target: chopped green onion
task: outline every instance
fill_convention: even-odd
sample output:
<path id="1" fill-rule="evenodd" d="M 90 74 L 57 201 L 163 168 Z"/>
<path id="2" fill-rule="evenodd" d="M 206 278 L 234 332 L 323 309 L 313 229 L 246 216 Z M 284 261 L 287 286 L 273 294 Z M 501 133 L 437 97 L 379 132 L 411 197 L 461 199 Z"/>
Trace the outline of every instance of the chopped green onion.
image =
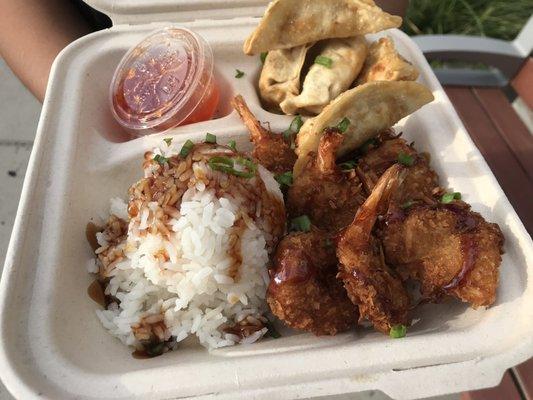
<path id="1" fill-rule="evenodd" d="M 283 132 L 283 136 L 286 141 L 291 141 L 294 134 L 290 129 L 288 129 Z"/>
<path id="2" fill-rule="evenodd" d="M 317 56 L 314 61 L 315 64 L 317 64 L 330 68 L 332 67 L 333 61 L 331 58 L 323 56 Z"/>
<path id="3" fill-rule="evenodd" d="M 268 321 L 265 323 L 265 327 L 266 327 L 268 331 L 267 332 L 272 338 L 276 339 L 281 337 L 280 333 L 276 330 L 272 323 L 273 322 Z"/>
<path id="4" fill-rule="evenodd" d="M 236 78 L 238 79 L 241 78 L 246 74 L 244 72 L 238 69 L 236 69 L 235 79 Z"/>
<path id="5" fill-rule="evenodd" d="M 217 139 L 216 136 L 210 133 L 207 133 L 206 135 L 205 142 L 208 143 L 215 144 L 217 143 Z"/>
<path id="6" fill-rule="evenodd" d="M 302 216 L 292 219 L 290 223 L 290 230 L 295 231 L 309 232 L 311 227 L 311 222 L 308 216 L 306 215 L 302 215 Z"/>
<path id="7" fill-rule="evenodd" d="M 443 195 L 442 196 L 440 200 L 442 204 L 447 204 L 451 202 L 455 199 L 460 200 L 461 198 L 461 193 L 457 192 L 452 192 L 454 193 L 446 193 Z"/>
<path id="8" fill-rule="evenodd" d="M 351 122 L 348 118 L 344 117 L 341 121 L 337 126 L 337 128 L 341 133 L 345 133 L 349 126 Z"/>
<path id="9" fill-rule="evenodd" d="M 247 178 L 247 179 L 251 178 L 256 175 L 255 174 L 257 170 L 257 165 L 250 160 L 242 157 L 235 158 L 235 162 L 239 165 L 246 167 L 249 171 L 240 171 L 236 170 L 232 173 L 237 176 Z"/>
<path id="10" fill-rule="evenodd" d="M 159 163 L 159 164 L 163 164 L 167 162 L 168 162 L 168 158 L 165 157 L 161 155 L 157 154 L 156 154 L 153 159 L 155 161 Z"/>
<path id="11" fill-rule="evenodd" d="M 401 209 L 405 209 L 409 208 L 415 204 L 416 204 L 416 202 L 412 200 L 408 200 L 410 201 L 407 201 L 401 205 L 400 206 Z"/>
<path id="12" fill-rule="evenodd" d="M 234 162 L 232 158 L 220 156 L 216 156 L 209 159 L 208 163 L 216 164 L 220 164 L 232 167 L 234 166 Z"/>
<path id="13" fill-rule="evenodd" d="M 404 325 L 396 325 L 392 327 L 391 328 L 389 333 L 390 337 L 395 339 L 397 338 L 401 338 L 405 337 L 407 330 L 406 326 Z"/>
<path id="14" fill-rule="evenodd" d="M 181 158 L 186 158 L 194 146 L 194 144 L 191 140 L 187 140 L 181 149 L 179 154 Z"/>
<path id="15" fill-rule="evenodd" d="M 357 161 L 355 160 L 351 160 L 353 161 L 349 161 L 339 164 L 339 165 L 341 169 L 346 171 L 351 170 L 353 170 L 357 164 Z"/>
<path id="16" fill-rule="evenodd" d="M 267 56 L 268 54 L 268 52 L 262 52 L 260 55 L 261 62 L 264 64 Z"/>
<path id="17" fill-rule="evenodd" d="M 164 141 L 167 145 L 168 146 L 170 146 L 172 142 L 173 138 L 167 138 L 163 139 Z"/>
<path id="18" fill-rule="evenodd" d="M 297 115 L 291 122 L 288 129 L 283 132 L 283 136 L 286 141 L 290 143 L 290 147 L 291 149 L 295 149 L 295 142 L 294 138 L 296 134 L 298 134 L 303 124 L 303 121 L 300 115 Z"/>
<path id="19" fill-rule="evenodd" d="M 279 186 L 291 186 L 293 182 L 293 176 L 292 172 L 284 172 L 286 173 L 279 174 L 275 176 L 276 181 L 281 185 Z"/>
<path id="20" fill-rule="evenodd" d="M 411 166 L 414 164 L 414 160 L 413 156 L 407 154 L 403 152 L 400 152 L 398 155 L 398 162 L 406 166 Z"/>
<path id="21" fill-rule="evenodd" d="M 303 125 L 303 121 L 300 115 L 297 115 L 292 121 L 289 127 L 289 130 L 295 133 L 299 133 L 300 130 Z"/>
<path id="22" fill-rule="evenodd" d="M 236 142 L 235 140 L 231 140 L 228 144 L 228 148 L 229 147 L 235 151 L 237 151 L 236 146 Z"/>
<path id="23" fill-rule="evenodd" d="M 361 151 L 364 152 L 366 152 L 371 145 L 377 145 L 378 141 L 376 138 L 374 138 L 367 140 L 361 147 Z"/>
<path id="24" fill-rule="evenodd" d="M 257 170 L 257 166 L 251 161 L 247 159 L 240 157 L 234 160 L 230 158 L 226 157 L 216 156 L 209 159 L 208 164 L 211 169 L 223 172 L 240 177 L 248 179 L 254 177 Z M 242 166 L 246 167 L 248 171 L 241 171 L 234 168 L 235 163 Z"/>

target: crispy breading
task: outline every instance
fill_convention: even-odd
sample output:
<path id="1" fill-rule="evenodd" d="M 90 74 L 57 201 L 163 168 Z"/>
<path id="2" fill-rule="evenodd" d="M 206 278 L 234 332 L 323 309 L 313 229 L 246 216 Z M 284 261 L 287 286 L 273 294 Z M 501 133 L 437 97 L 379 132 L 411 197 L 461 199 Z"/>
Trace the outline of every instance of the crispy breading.
<path id="1" fill-rule="evenodd" d="M 360 182 L 354 171 L 343 172 L 336 164 L 335 154 L 343 140 L 343 135 L 334 129 L 329 129 L 321 138 L 317 155 L 313 154 L 304 168 L 301 175 L 297 177 L 288 192 L 287 203 L 287 208 L 290 216 L 295 217 L 302 215 L 308 215 L 314 225 L 322 229 L 334 232 L 348 225 L 352 220 L 357 210 L 364 200 Z"/>
<path id="2" fill-rule="evenodd" d="M 357 307 L 349 300 L 341 282 L 336 277 L 338 269 L 334 243 L 329 239 L 327 234 L 313 228 L 312 232 L 302 233 L 291 233 L 280 242 L 274 260 L 274 266 L 273 275 L 267 293 L 267 301 L 273 313 L 290 327 L 311 332 L 317 335 L 332 335 L 347 330 L 356 325 L 358 316 Z"/>
<path id="3" fill-rule="evenodd" d="M 352 223 L 339 235 L 337 247 L 337 256 L 340 264 L 339 271 L 339 277 L 343 281 L 349 297 L 353 303 L 359 306 L 360 318 L 369 320 L 378 331 L 387 334 L 394 325 L 409 325 L 410 321 L 408 314 L 410 307 L 410 298 L 402 283 L 401 279 L 385 262 L 381 247 L 381 243 L 372 233 L 377 217 L 383 213 L 402 179 L 403 169 L 400 165 L 395 164 L 382 175 L 369 197 L 361 207 Z"/>
<path id="4" fill-rule="evenodd" d="M 436 299 L 447 294 L 469 303 L 474 307 L 487 306 L 494 304 L 504 238 L 498 226 L 485 221 L 481 215 L 470 210 L 470 206 L 460 200 L 449 204 L 441 204 L 434 206 L 413 206 L 403 212 L 395 212 L 387 221 L 382 233 L 384 248 L 387 262 L 393 263 L 403 276 L 413 278 L 420 282 L 422 294 L 425 298 Z"/>
<path id="5" fill-rule="evenodd" d="M 239 114 L 243 122 L 249 131 L 251 140 L 254 145 L 252 155 L 260 164 L 273 173 L 281 173 L 292 170 L 296 159 L 295 151 L 291 149 L 290 144 L 286 142 L 281 134 L 276 134 L 264 128 L 251 112 L 242 96 L 238 95 L 233 99 L 232 104 L 235 109 Z"/>
<path id="6" fill-rule="evenodd" d="M 401 205 L 409 201 L 419 201 L 430 204 L 435 204 L 434 193 L 439 189 L 438 178 L 437 174 L 430 168 L 427 157 L 419 153 L 402 138 L 394 135 L 390 132 L 384 132 L 378 140 L 378 145 L 371 148 L 359 161 L 356 169 L 357 173 L 363 184 L 366 192 L 370 193 L 380 176 L 389 168 L 398 161 L 401 154 L 407 156 L 407 160 L 412 160 L 413 165 L 408 168 L 402 184 L 397 192 L 394 196 L 394 200 Z"/>

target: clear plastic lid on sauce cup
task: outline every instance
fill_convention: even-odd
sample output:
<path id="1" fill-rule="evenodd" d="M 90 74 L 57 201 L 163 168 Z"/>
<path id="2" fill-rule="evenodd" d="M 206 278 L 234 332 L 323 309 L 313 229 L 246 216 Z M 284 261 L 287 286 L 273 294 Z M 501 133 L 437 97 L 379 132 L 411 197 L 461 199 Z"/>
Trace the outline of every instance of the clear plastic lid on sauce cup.
<path id="1" fill-rule="evenodd" d="M 137 135 L 143 135 L 163 131 L 176 126 L 212 119 L 218 104 L 219 94 L 213 71 L 213 55 L 210 46 L 200 35 L 184 28 L 170 27 L 155 32 L 127 52 L 120 62 L 114 74 L 110 89 L 110 98 L 112 112 L 118 122 L 129 131 Z"/>

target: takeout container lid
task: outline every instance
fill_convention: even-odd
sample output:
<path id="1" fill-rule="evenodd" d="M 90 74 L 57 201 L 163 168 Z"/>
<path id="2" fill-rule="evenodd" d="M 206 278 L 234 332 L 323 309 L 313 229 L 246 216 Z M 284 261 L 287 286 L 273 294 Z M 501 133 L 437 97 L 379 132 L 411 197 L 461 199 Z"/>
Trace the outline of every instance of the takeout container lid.
<path id="1" fill-rule="evenodd" d="M 225 19 L 232 19 L 242 17 L 261 16 L 270 0 L 154 0 L 85 0 L 86 3 L 106 14 L 112 19 L 114 25 L 123 24 L 137 24 L 159 22 L 188 22 L 196 20 Z"/>
<path id="2" fill-rule="evenodd" d="M 95 306 L 84 292 L 91 280 L 83 264 L 92 257 L 84 237 L 85 222 L 107 208 L 109 197 L 125 196 L 128 186 L 141 176 L 140 163 L 143 153 L 169 134 L 178 142 L 203 140 L 206 131 L 217 135 L 222 144 L 235 139 L 240 149 L 250 149 L 247 132 L 236 114 L 226 110 L 220 119 L 182 127 L 166 133 L 120 142 L 105 135 L 117 128 L 108 107 L 107 96 L 113 70 L 128 48 L 156 29 L 173 24 L 186 27 L 204 36 L 214 49 L 216 70 L 227 103 L 230 95 L 241 93 L 260 120 L 270 122 L 273 131 L 284 131 L 292 118 L 271 114 L 262 109 L 255 89 L 261 61 L 242 55 L 242 42 L 255 26 L 268 1 L 240 0 L 91 0 L 86 2 L 111 16 L 114 28 L 86 36 L 66 47 L 54 63 L 0 284 L 0 378 L 17 398 L 144 399 L 191 398 L 214 399 L 293 399 L 378 389 L 395 398 L 411 399 L 494 386 L 500 381 L 506 369 L 533 356 L 533 242 L 468 134 L 419 49 L 407 36 L 396 29 L 382 33 L 391 35 L 402 53 L 420 69 L 422 81 L 434 92 L 435 101 L 397 124 L 408 139 L 416 140 L 418 149 L 432 153 L 432 163 L 446 185 L 464 193 L 474 209 L 501 226 L 506 239 L 497 304 L 486 311 L 474 311 L 457 302 L 423 308 L 421 321 L 412 328 L 406 338 L 397 341 L 365 329 L 336 336 L 317 338 L 308 334 L 288 334 L 280 339 L 212 351 L 189 347 L 151 360 L 132 360 L 129 350 L 104 330 L 94 314 Z M 233 79 L 235 68 L 250 72 L 242 79 Z"/>

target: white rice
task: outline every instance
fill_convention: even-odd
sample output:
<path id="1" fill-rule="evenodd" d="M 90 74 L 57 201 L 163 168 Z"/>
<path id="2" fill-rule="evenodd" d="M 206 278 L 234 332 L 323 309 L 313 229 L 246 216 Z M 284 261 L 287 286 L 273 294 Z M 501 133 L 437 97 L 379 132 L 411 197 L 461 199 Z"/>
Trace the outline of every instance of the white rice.
<path id="1" fill-rule="evenodd" d="M 210 187 L 196 182 L 183 194 L 178 217 L 171 218 L 165 224 L 171 235 L 167 236 L 159 232 L 151 233 L 150 228 L 154 221 L 152 217 L 160 206 L 155 201 L 142 210 L 136 219 L 129 220 L 126 203 L 120 199 L 111 199 L 110 213 L 129 222 L 127 238 L 115 247 L 123 251 L 125 258 L 117 262 L 104 294 L 116 297 L 120 302 L 110 304 L 106 310 L 97 310 L 97 315 L 105 328 L 127 345 L 141 347 L 132 330 L 132 325 L 139 324 L 143 318 L 162 314 L 171 340 L 179 342 L 194 334 L 204 347 L 215 348 L 241 343 L 246 344 L 255 342 L 267 332 L 266 328 L 260 329 L 246 337 L 224 332 L 223 327 L 231 326 L 245 319 L 259 324 L 266 310 L 265 295 L 269 279 L 266 267 L 269 259 L 268 246 L 269 234 L 264 232 L 252 221 L 242 216 L 239 207 L 239 201 L 227 194 L 218 198 Z M 238 279 L 234 279 L 230 271 L 232 264 L 229 239 L 238 219 L 244 219 L 244 227 L 240 235 L 240 253 L 243 261 L 238 270 Z M 261 172 L 261 176 L 267 185 L 281 198 L 277 185 L 268 172 Z M 103 252 L 109 247 L 105 234 L 97 234 L 97 240 L 100 247 L 95 253 Z M 88 267 L 89 272 L 94 273 L 98 268 L 93 261 Z M 169 261 L 162 260 L 158 256 L 163 250 Z"/>

